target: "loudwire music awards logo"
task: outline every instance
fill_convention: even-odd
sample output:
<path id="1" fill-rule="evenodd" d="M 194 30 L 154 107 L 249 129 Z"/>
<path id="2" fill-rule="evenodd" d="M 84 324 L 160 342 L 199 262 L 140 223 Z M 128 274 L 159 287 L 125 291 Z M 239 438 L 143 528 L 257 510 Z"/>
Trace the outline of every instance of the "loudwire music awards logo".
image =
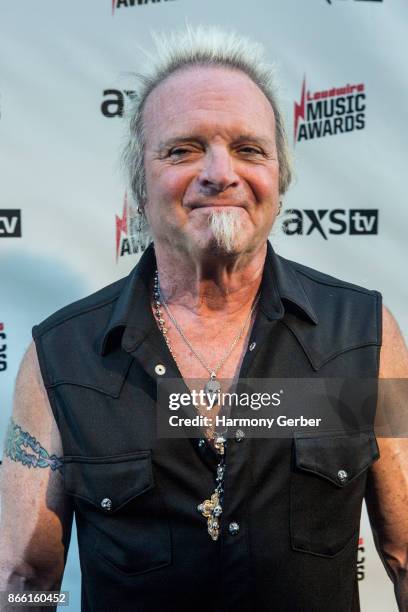
<path id="1" fill-rule="evenodd" d="M 112 0 L 112 17 L 117 9 L 126 8 L 150 4 L 162 4 L 166 2 L 170 2 L 175 0 Z"/>
<path id="2" fill-rule="evenodd" d="M 323 90 L 312 91 L 307 88 L 305 76 L 302 84 L 300 102 L 294 104 L 294 139 L 295 143 L 333 135 L 344 134 L 365 128 L 366 95 L 364 83 L 347 84 Z"/>
<path id="3" fill-rule="evenodd" d="M 365 577 L 365 550 L 364 541 L 362 537 L 360 537 L 359 540 L 358 548 L 357 565 L 357 579 L 360 581 L 364 579 Z"/>
<path id="4" fill-rule="evenodd" d="M 7 349 L 6 338 L 7 338 L 4 327 L 4 323 L 0 323 L 0 372 L 5 371 L 7 368 L 7 354 L 6 356 Z"/>
<path id="5" fill-rule="evenodd" d="M 331 236 L 347 234 L 351 236 L 372 235 L 377 235 L 378 231 L 379 209 L 289 209 L 284 212 L 285 217 L 282 222 L 282 229 L 284 233 L 290 236 L 295 235 L 301 235 L 308 236 L 315 233 L 318 234 L 326 240 Z"/>
<path id="6" fill-rule="evenodd" d="M 14 238 L 22 236 L 21 223 L 21 210 L 15 209 L 0 209 L 0 238 Z"/>
<path id="7" fill-rule="evenodd" d="M 125 192 L 123 207 L 122 218 L 115 214 L 116 246 L 116 262 L 121 257 L 134 254 L 141 253 L 146 249 L 149 243 L 149 239 L 146 235 L 142 235 L 139 230 L 140 216 L 135 205 L 130 200 Z"/>

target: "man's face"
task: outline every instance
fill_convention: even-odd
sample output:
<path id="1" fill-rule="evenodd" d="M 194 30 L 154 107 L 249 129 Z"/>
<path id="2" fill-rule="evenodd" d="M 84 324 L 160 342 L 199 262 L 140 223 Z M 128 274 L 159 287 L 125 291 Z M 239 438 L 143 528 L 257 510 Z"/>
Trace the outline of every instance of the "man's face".
<path id="1" fill-rule="evenodd" d="M 279 169 L 275 139 L 275 122 L 272 107 L 260 89 L 242 72 L 219 67 L 195 67 L 180 71 L 161 83 L 148 97 L 144 111 L 146 188 L 147 196 L 145 210 L 155 243 L 165 245 L 193 254 L 225 251 L 237 254 L 254 251 L 265 242 L 277 213 L 279 198 Z M 225 231 L 230 238 L 221 239 Z"/>

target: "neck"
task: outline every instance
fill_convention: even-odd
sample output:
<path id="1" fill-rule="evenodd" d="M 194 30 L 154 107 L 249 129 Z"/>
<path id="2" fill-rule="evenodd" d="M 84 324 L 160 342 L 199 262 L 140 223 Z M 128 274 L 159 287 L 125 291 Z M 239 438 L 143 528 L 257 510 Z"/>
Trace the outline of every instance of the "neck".
<path id="1" fill-rule="evenodd" d="M 223 257 L 218 255 L 194 259 L 186 257 L 184 253 L 171 251 L 155 244 L 155 248 L 160 286 L 162 294 L 167 303 L 185 309 L 198 316 L 209 318 L 216 317 L 222 314 L 227 316 L 237 314 L 251 306 L 260 288 L 267 249 L 266 241 L 256 250 L 250 253 L 237 255 L 230 255 Z"/>

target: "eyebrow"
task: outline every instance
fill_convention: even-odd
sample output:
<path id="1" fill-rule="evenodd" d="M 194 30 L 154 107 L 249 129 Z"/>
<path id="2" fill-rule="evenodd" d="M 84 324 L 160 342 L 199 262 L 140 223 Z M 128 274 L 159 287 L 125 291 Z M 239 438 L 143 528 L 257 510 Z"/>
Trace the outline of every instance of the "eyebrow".
<path id="1" fill-rule="evenodd" d="M 166 140 L 160 142 L 158 146 L 158 150 L 161 151 L 166 149 L 172 146 L 177 144 L 181 144 L 193 141 L 198 142 L 202 145 L 204 142 L 201 136 L 190 134 L 192 135 L 186 136 L 176 136 Z"/>
<path id="2" fill-rule="evenodd" d="M 166 140 L 159 143 L 158 147 L 158 151 L 162 151 L 174 145 L 179 144 L 187 143 L 192 141 L 197 142 L 203 145 L 205 140 L 199 135 L 191 134 L 187 136 L 176 136 Z M 231 143 L 234 145 L 238 145 L 244 142 L 249 142 L 256 143 L 263 146 L 267 148 L 272 144 L 271 140 L 263 137 L 248 133 L 242 133 Z"/>

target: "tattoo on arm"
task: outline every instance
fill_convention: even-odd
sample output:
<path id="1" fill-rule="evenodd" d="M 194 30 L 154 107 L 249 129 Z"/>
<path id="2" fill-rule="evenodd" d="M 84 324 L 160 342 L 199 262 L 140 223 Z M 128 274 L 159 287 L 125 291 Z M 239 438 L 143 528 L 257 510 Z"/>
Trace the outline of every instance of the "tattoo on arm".
<path id="1" fill-rule="evenodd" d="M 6 435 L 5 450 L 5 455 L 15 462 L 19 462 L 30 468 L 33 467 L 45 468 L 50 467 L 52 471 L 59 470 L 62 474 L 63 466 L 63 458 L 55 455 L 50 455 L 33 436 L 23 430 L 11 419 Z M 29 452 L 30 448 L 35 454 Z"/>

